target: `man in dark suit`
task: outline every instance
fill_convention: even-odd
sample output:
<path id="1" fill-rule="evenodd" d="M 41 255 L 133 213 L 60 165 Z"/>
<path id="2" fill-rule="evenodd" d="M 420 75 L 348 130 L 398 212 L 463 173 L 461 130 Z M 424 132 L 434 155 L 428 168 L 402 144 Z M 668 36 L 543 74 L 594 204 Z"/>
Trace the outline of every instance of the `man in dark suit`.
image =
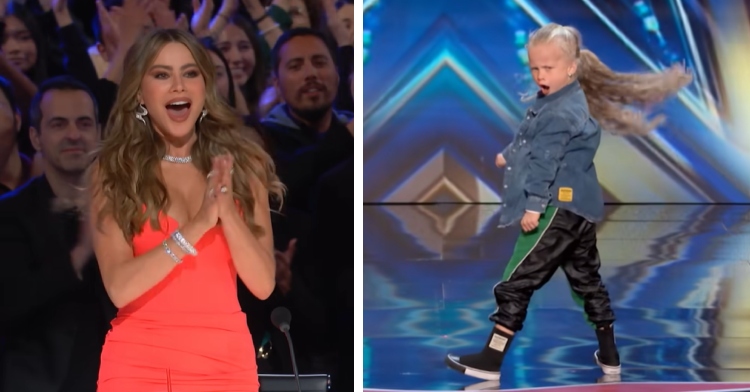
<path id="1" fill-rule="evenodd" d="M 0 198 L 0 283 L 2 294 L 0 301 L 0 324 L 4 341 L 1 360 L 3 375 L 2 390 L 16 392 L 95 392 L 102 343 L 115 310 L 106 295 L 92 250 L 91 237 L 81 219 L 81 189 L 84 185 L 84 173 L 91 161 L 90 152 L 95 148 L 100 136 L 100 129 L 97 123 L 97 107 L 93 95 L 84 85 L 68 77 L 49 79 L 41 85 L 30 106 L 30 135 L 33 147 L 44 156 L 44 174 Z"/>

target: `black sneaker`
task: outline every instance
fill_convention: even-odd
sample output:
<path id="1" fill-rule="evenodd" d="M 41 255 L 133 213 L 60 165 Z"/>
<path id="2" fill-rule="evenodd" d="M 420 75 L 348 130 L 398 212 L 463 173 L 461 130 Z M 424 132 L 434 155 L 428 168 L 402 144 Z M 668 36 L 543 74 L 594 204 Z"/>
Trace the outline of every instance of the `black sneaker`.
<path id="1" fill-rule="evenodd" d="M 611 358 L 600 357 L 600 352 L 598 349 L 594 354 L 595 360 L 597 364 L 602 370 L 605 375 L 621 375 L 621 366 L 619 358 L 619 354 L 615 353 Z"/>
<path id="2" fill-rule="evenodd" d="M 614 328 L 611 324 L 608 326 L 596 328 L 596 332 L 599 348 L 594 355 L 596 363 L 602 370 L 605 375 L 619 375 L 621 372 L 621 365 L 614 334 Z"/>
<path id="3" fill-rule="evenodd" d="M 445 362 L 450 368 L 460 372 L 468 376 L 490 381 L 500 381 L 500 364 L 496 364 L 481 353 L 478 354 L 474 354 L 459 356 L 448 354 L 445 359 Z"/>
<path id="4" fill-rule="evenodd" d="M 448 354 L 445 359 L 445 363 L 451 368 L 468 376 L 490 381 L 500 381 L 500 368 L 502 364 L 504 356 L 514 339 L 514 335 L 503 332 L 493 327 L 491 332 L 482 350 L 478 353 L 458 356 L 456 355 Z"/>

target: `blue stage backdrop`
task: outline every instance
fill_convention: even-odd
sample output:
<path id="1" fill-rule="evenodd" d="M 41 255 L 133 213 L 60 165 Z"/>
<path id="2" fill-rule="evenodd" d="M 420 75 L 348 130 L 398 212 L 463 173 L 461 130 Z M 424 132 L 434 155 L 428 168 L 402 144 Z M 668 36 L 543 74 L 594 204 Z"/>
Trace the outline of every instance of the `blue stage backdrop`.
<path id="1" fill-rule="evenodd" d="M 750 202 L 750 2 L 740 0 L 373 0 L 365 0 L 364 129 L 364 202 L 501 202 L 502 172 L 493 166 L 495 154 L 510 142 L 526 106 L 519 97 L 531 87 L 523 49 L 528 33 L 549 22 L 573 25 L 582 31 L 584 44 L 615 70 L 627 72 L 659 70 L 675 62 L 684 62 L 695 73 L 695 81 L 678 96 L 651 111 L 668 115 L 668 122 L 648 136 L 639 138 L 604 135 L 596 163 L 607 202 L 668 203 Z"/>

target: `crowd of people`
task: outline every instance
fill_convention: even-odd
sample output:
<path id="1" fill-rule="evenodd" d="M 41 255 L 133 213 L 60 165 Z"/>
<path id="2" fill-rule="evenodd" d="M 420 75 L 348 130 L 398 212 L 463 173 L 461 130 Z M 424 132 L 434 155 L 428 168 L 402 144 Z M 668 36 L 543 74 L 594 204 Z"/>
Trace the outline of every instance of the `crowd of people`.
<path id="1" fill-rule="evenodd" d="M 0 248 L 4 254 L 0 259 L 0 343 L 2 391 L 97 391 L 103 344 L 121 305 L 103 279 L 90 225 L 85 223 L 87 192 L 91 165 L 103 141 L 110 137 L 125 89 L 123 75 L 132 74 L 132 47 L 156 30 L 181 30 L 197 38 L 212 60 L 216 93 L 232 110 L 244 136 L 256 141 L 271 158 L 285 191 L 282 203 L 270 198 L 276 283 L 269 295 L 257 295 L 241 283 L 237 284 L 237 297 L 252 336 L 258 373 L 292 373 L 292 363 L 284 335 L 271 324 L 270 313 L 279 306 L 288 307 L 293 315 L 291 332 L 300 373 L 330 374 L 332 391 L 348 391 L 354 383 L 350 360 L 353 356 L 353 254 L 351 230 L 353 219 L 353 2 L 332 0 L 32 0 L 20 1 L 0 0 Z M 121 167 L 139 178 L 141 167 Z"/>

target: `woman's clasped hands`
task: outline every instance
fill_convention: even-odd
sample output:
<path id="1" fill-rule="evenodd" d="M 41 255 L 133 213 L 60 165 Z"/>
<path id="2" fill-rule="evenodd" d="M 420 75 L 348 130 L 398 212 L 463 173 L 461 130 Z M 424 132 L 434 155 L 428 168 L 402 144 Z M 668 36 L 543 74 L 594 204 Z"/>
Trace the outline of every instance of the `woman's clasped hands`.
<path id="1" fill-rule="evenodd" d="M 230 214 L 239 213 L 234 200 L 232 178 L 234 174 L 233 164 L 234 160 L 231 155 L 226 154 L 212 158 L 212 167 L 207 176 L 207 185 L 202 206 L 197 217 L 202 220 L 208 225 L 212 227 L 219 223 L 222 218 L 226 218 Z"/>

